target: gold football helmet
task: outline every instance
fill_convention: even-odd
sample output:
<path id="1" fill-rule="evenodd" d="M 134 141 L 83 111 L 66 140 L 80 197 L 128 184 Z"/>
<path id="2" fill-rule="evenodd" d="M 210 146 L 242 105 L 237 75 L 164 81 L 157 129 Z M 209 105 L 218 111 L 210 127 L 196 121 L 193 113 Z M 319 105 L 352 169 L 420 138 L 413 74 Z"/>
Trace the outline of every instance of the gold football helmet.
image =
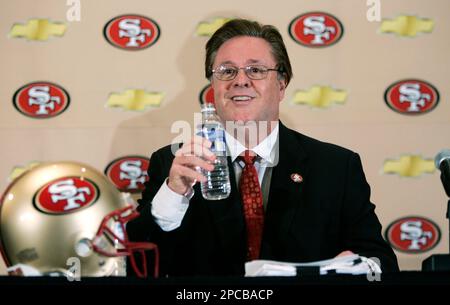
<path id="1" fill-rule="evenodd" d="M 127 201 L 125 196 L 117 190 L 102 173 L 87 165 L 74 162 L 60 162 L 56 163 L 43 163 L 27 171 L 13 181 L 6 190 L 0 200 L 0 248 L 5 262 L 9 267 L 17 265 L 28 266 L 42 274 L 58 274 L 75 277 L 74 271 L 81 276 L 100 276 L 125 275 L 125 256 L 130 256 L 131 265 L 138 276 L 146 276 L 146 264 L 144 250 L 155 250 L 155 277 L 158 272 L 158 247 L 151 243 L 133 243 L 128 241 L 125 228 L 125 223 L 138 216 L 138 212 Z M 139 269 L 133 252 L 139 252 L 142 263 Z"/>

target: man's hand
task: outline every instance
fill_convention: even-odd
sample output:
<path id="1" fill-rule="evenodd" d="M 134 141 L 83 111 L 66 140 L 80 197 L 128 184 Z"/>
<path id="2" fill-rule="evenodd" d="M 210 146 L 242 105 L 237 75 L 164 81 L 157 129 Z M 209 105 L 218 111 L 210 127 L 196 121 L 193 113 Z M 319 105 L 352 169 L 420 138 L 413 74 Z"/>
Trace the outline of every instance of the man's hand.
<path id="1" fill-rule="evenodd" d="M 206 139 L 202 137 L 194 135 L 191 139 L 191 141 L 186 143 L 175 153 L 175 157 L 169 172 L 168 187 L 175 192 L 181 195 L 186 194 L 193 186 L 197 181 L 202 182 L 206 182 L 206 177 L 195 168 L 201 168 L 210 171 L 214 169 L 214 165 L 208 162 L 208 161 L 212 162 L 217 158 L 209 149 L 212 143 Z"/>
<path id="2" fill-rule="evenodd" d="M 345 250 L 347 251 L 344 251 L 337 255 L 336 257 L 340 257 L 345 256 L 353 255 L 355 254 L 351 251 L 349 250 Z"/>

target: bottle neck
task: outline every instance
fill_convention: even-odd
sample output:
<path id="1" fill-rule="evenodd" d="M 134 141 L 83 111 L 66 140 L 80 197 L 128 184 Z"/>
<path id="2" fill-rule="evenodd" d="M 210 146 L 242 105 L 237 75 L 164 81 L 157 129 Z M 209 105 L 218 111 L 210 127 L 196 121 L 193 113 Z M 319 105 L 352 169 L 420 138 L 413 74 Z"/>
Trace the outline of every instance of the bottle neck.
<path id="1" fill-rule="evenodd" d="M 214 112 L 216 111 L 215 106 L 214 104 L 210 103 L 206 103 L 202 105 L 201 112 Z"/>
<path id="2" fill-rule="evenodd" d="M 201 111 L 203 119 L 213 119 L 217 120 L 219 119 L 217 115 L 216 110 L 213 104 L 209 104 L 209 103 L 203 105 Z"/>

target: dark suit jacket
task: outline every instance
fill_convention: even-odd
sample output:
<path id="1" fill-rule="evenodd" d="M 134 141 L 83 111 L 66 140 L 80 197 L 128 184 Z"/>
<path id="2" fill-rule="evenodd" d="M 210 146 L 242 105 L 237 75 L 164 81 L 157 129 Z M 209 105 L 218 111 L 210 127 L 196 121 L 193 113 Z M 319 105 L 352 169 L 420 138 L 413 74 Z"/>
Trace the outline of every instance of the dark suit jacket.
<path id="1" fill-rule="evenodd" d="M 335 145 L 321 142 L 286 128 L 280 121 L 279 134 L 279 162 L 272 172 L 270 191 L 266 211 L 261 253 L 261 259 L 265 259 L 294 262 L 304 262 L 332 258 L 346 249 L 367 257 L 377 257 L 381 262 L 382 271 L 398 271 L 397 260 L 391 248 L 383 239 L 381 233 L 381 226 L 374 211 L 375 206 L 370 202 L 370 187 L 366 181 L 358 154 Z M 231 182 L 231 194 L 227 199 L 216 201 L 204 201 L 198 184 L 194 187 L 195 193 L 180 227 L 170 232 L 163 232 L 155 222 L 151 214 L 151 201 L 168 175 L 174 157 L 169 145 L 152 154 L 148 173 L 149 178 L 139 204 L 140 217 L 127 224 L 127 231 L 131 240 L 156 242 L 160 249 L 160 271 L 162 275 L 243 275 L 246 253 L 246 240 L 245 221 L 239 191 L 235 183 L 233 167 L 229 159 Z M 299 173 L 303 178 L 303 183 L 295 183 L 291 178 L 291 173 Z"/>

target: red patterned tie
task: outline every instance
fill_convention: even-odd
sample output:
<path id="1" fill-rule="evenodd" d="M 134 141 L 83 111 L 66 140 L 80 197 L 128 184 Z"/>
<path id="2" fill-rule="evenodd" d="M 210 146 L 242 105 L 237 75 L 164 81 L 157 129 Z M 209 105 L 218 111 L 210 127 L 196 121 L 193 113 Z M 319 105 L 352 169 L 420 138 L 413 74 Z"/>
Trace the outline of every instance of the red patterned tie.
<path id="1" fill-rule="evenodd" d="M 240 180 L 240 189 L 246 223 L 247 237 L 247 260 L 253 260 L 259 258 L 262 236 L 263 231 L 264 217 L 263 200 L 262 193 L 258 178 L 258 174 L 254 165 L 254 162 L 257 156 L 250 156 L 248 149 L 242 158 L 245 163 Z"/>

